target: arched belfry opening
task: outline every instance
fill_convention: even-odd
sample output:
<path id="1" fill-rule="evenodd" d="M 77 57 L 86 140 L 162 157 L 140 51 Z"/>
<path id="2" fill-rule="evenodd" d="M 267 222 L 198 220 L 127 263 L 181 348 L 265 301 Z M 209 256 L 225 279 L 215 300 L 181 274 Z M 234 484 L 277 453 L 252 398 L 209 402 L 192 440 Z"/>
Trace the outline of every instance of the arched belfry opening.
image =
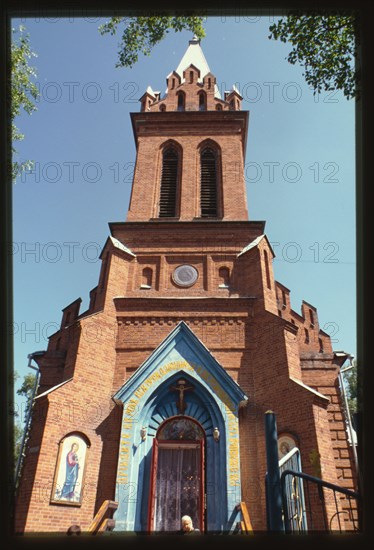
<path id="1" fill-rule="evenodd" d="M 170 144 L 163 148 L 162 157 L 161 180 L 160 187 L 159 210 L 159 218 L 170 218 L 178 216 L 178 200 L 181 154 L 175 145 Z"/>
<path id="2" fill-rule="evenodd" d="M 200 213 L 202 218 L 214 218 L 219 217 L 219 176 L 220 172 L 219 167 L 219 153 L 217 147 L 209 143 L 200 148 Z"/>

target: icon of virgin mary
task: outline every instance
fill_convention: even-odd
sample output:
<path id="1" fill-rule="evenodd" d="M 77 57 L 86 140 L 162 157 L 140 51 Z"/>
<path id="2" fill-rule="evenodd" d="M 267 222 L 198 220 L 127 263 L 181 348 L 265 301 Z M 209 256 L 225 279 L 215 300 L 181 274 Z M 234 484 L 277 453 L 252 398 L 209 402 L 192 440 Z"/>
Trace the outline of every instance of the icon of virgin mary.
<path id="1" fill-rule="evenodd" d="M 79 446 L 77 442 L 73 442 L 69 451 L 66 456 L 66 472 L 65 481 L 62 489 L 60 499 L 71 499 L 74 497 L 75 487 L 78 478 L 79 466 L 79 459 L 77 453 Z"/>

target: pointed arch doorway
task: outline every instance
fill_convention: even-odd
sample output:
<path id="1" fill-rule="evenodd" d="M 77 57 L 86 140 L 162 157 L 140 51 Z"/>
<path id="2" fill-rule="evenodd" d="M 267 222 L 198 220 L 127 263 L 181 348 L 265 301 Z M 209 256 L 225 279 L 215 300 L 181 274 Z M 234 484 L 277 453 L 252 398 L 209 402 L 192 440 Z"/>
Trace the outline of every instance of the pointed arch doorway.
<path id="1" fill-rule="evenodd" d="M 181 527 L 181 516 L 188 515 L 192 518 L 194 526 L 203 531 L 205 523 L 205 434 L 201 425 L 194 419 L 183 416 L 176 416 L 166 420 L 159 428 L 153 443 L 151 468 L 150 491 L 148 518 L 148 528 L 150 532 L 178 532 Z"/>
<path id="2" fill-rule="evenodd" d="M 248 399 L 240 387 L 214 358 L 186 324 L 182 321 L 112 397 L 122 408 L 122 420 L 116 482 L 116 500 L 120 503 L 115 514 L 116 531 L 144 533 L 167 528 L 180 530 L 180 515 L 186 514 L 183 509 L 178 509 L 175 503 L 166 507 L 165 492 L 157 489 L 157 473 L 161 481 L 163 468 L 158 469 L 160 444 L 165 452 L 165 461 L 168 462 L 167 442 L 187 447 L 189 441 L 195 442 L 195 458 L 199 448 L 202 463 L 199 494 L 204 495 L 195 506 L 199 511 L 194 524 L 206 533 L 222 533 L 231 532 L 239 513 L 237 505 L 241 498 L 240 454 L 239 443 L 239 407 Z M 177 418 L 189 419 L 202 429 L 204 436 L 189 440 L 186 435 L 170 433 L 162 439 L 162 427 Z M 175 524 L 157 523 L 157 505 L 161 509 L 175 509 Z M 155 500 L 159 494 L 160 504 Z"/>

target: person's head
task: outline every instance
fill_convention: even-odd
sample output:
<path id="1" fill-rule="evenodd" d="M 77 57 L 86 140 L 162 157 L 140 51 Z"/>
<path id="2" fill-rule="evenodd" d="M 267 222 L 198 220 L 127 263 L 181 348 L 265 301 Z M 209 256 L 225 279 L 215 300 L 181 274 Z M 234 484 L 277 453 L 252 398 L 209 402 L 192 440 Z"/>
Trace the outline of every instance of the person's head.
<path id="1" fill-rule="evenodd" d="M 74 442 L 71 447 L 71 451 L 73 452 L 77 452 L 79 447 L 77 443 Z"/>
<path id="2" fill-rule="evenodd" d="M 81 529 L 79 525 L 74 524 L 69 527 L 67 531 L 67 535 L 80 535 L 81 533 Z"/>
<path id="3" fill-rule="evenodd" d="M 193 528 L 193 523 L 191 517 L 187 515 L 186 515 L 181 518 L 182 528 L 183 531 L 191 531 L 195 528 Z"/>

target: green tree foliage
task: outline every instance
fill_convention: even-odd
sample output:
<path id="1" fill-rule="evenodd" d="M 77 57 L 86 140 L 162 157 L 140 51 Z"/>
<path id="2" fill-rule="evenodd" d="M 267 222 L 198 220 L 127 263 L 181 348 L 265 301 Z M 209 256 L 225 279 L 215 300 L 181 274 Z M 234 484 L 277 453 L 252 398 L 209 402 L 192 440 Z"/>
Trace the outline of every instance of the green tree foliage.
<path id="1" fill-rule="evenodd" d="M 19 415 L 15 410 L 14 416 L 15 418 L 13 435 L 14 439 L 14 463 L 16 467 L 21 450 L 21 447 L 24 431 L 26 427 L 24 424 L 28 416 L 32 402 L 35 384 L 35 375 L 31 373 L 24 376 L 23 382 L 21 387 L 17 390 L 17 394 L 25 398 L 25 405 L 22 409 L 22 423 L 17 420 L 19 417 Z M 19 377 L 18 373 L 14 373 L 14 380 L 18 379 Z"/>
<path id="2" fill-rule="evenodd" d="M 25 374 L 22 385 L 17 391 L 17 394 L 24 397 L 26 402 L 25 408 L 24 419 L 26 419 L 29 413 L 32 401 L 34 391 L 35 383 L 35 375 L 32 373 L 30 373 L 26 375 Z"/>
<path id="3" fill-rule="evenodd" d="M 347 398 L 349 410 L 351 415 L 357 412 L 358 408 L 358 394 L 357 371 L 357 363 L 355 360 L 353 363 L 353 368 L 345 373 L 345 380 L 347 392 Z"/>
<path id="4" fill-rule="evenodd" d="M 342 90 L 347 99 L 358 98 L 359 70 L 355 65 L 358 49 L 358 35 L 355 18 L 352 14 L 344 15 L 329 15 L 313 14 L 303 15 L 296 13 L 283 18 L 269 27 L 270 34 L 268 38 L 290 43 L 293 47 L 286 59 L 292 64 L 298 63 L 305 68 L 304 76 L 306 81 L 312 88 L 315 94 L 323 91 Z"/>
<path id="5" fill-rule="evenodd" d="M 12 144 L 16 141 L 23 140 L 24 136 L 17 127 L 14 122 L 16 118 L 23 110 L 30 115 L 36 110 L 35 101 L 39 95 L 38 89 L 32 79 L 36 77 L 36 72 L 34 68 L 29 65 L 29 60 L 37 55 L 30 49 L 29 36 L 26 34 L 24 26 L 20 26 L 18 29 L 12 28 L 13 38 L 11 46 L 11 112 L 12 134 Z M 14 182 L 19 174 L 33 165 L 32 161 L 18 162 L 13 160 L 12 165 L 12 178 Z M 12 147 L 13 156 L 17 151 Z"/>
<path id="6" fill-rule="evenodd" d="M 100 26 L 99 30 L 102 35 L 107 34 L 115 35 L 119 27 L 123 28 L 116 67 L 132 67 L 138 60 L 139 54 L 150 55 L 152 48 L 165 38 L 166 34 L 172 31 L 179 32 L 183 30 L 188 30 L 195 34 L 198 38 L 202 38 L 206 35 L 203 26 L 204 17 L 189 17 L 152 16 L 148 17 L 112 17 L 110 21 Z"/>
<path id="7" fill-rule="evenodd" d="M 14 408 L 13 415 L 14 419 L 13 436 L 13 444 L 14 462 L 15 466 L 16 466 L 20 452 L 21 443 L 23 434 L 23 429 L 21 425 L 18 420 L 16 420 L 19 416 L 18 412 Z M 13 374 L 13 383 L 19 378 L 19 374 L 15 371 Z"/>
<path id="8" fill-rule="evenodd" d="M 290 43 L 293 47 L 286 59 L 292 64 L 300 63 L 305 69 L 304 76 L 307 83 L 311 86 L 315 94 L 324 91 L 342 90 L 347 99 L 360 97 L 358 87 L 360 76 L 359 69 L 354 65 L 357 58 L 358 38 L 356 19 L 352 14 L 340 15 L 313 13 L 307 15 L 294 12 L 269 27 L 269 38 Z M 138 60 L 139 54 L 150 55 L 152 48 L 164 38 L 169 31 L 190 30 L 200 39 L 206 35 L 203 27 L 204 17 L 148 17 L 112 17 L 110 21 L 99 27 L 100 33 L 114 35 L 119 28 L 123 28 L 116 67 L 132 67 Z"/>
<path id="9" fill-rule="evenodd" d="M 23 438 L 24 429 L 19 422 L 18 422 L 14 424 L 14 433 L 13 431 L 14 439 L 14 463 L 15 467 L 16 467 L 21 450 L 22 436 Z"/>

